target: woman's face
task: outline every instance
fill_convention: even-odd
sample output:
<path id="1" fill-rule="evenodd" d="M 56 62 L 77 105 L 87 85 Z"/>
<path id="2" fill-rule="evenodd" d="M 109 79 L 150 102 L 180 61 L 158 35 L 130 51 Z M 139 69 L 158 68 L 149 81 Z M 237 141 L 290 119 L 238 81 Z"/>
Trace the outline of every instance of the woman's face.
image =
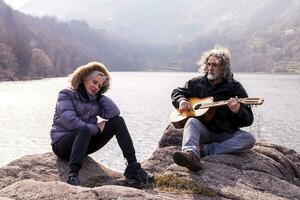
<path id="1" fill-rule="evenodd" d="M 96 76 L 91 77 L 87 78 L 84 82 L 84 85 L 87 91 L 90 95 L 94 95 L 98 93 L 103 85 L 103 84 L 105 80 L 105 76 L 98 75 Z"/>

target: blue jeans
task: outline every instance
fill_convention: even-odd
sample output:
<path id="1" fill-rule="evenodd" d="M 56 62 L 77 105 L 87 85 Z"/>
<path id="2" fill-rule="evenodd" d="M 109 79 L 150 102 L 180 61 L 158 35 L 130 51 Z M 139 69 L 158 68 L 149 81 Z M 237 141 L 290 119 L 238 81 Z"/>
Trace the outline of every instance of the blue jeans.
<path id="1" fill-rule="evenodd" d="M 241 130 L 237 130 L 236 132 L 232 133 L 223 132 L 219 133 L 215 133 L 208 130 L 203 123 L 198 120 L 194 118 L 190 118 L 185 125 L 183 135 L 182 147 L 182 151 L 192 151 L 198 156 L 200 156 L 200 152 L 199 145 L 204 143 L 204 154 L 207 155 L 222 154 L 240 152 L 250 149 L 254 146 L 255 142 L 253 135 L 248 132 Z"/>

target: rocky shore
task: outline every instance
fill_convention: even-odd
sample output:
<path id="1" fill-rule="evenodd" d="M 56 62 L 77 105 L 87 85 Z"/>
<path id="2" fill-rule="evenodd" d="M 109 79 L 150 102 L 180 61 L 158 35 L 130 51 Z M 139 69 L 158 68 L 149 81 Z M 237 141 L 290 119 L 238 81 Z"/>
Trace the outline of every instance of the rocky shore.
<path id="1" fill-rule="evenodd" d="M 300 199 L 300 154 L 291 149 L 286 148 L 278 145 L 267 143 L 257 143 L 253 149 L 247 152 L 240 154 L 232 154 L 209 156 L 202 159 L 204 169 L 197 172 L 193 172 L 178 166 L 172 161 L 172 153 L 180 148 L 182 137 L 182 130 L 177 130 L 170 124 L 166 129 L 158 145 L 158 147 L 149 159 L 145 160 L 142 164 L 145 169 L 155 174 L 155 183 L 146 187 L 137 189 L 128 186 L 122 174 L 111 170 L 98 163 L 90 157 L 86 158 L 79 176 L 83 187 L 75 187 L 65 183 L 68 170 L 67 162 L 59 159 L 52 153 L 38 154 L 25 156 L 10 163 L 0 169 L 0 199 L 96 199 L 201 199 Z"/>

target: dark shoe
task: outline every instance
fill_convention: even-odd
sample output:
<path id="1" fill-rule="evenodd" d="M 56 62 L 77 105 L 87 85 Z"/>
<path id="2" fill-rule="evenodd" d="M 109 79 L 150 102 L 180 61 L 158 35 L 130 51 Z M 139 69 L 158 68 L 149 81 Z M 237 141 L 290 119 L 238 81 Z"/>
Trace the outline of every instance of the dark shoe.
<path id="1" fill-rule="evenodd" d="M 193 171 L 197 171 L 201 169 L 202 169 L 202 165 L 199 158 L 198 158 L 194 152 L 190 151 L 185 152 L 179 151 L 177 151 L 173 153 L 173 159 L 176 164 L 180 166 L 185 167 Z"/>
<path id="2" fill-rule="evenodd" d="M 134 164 L 128 165 L 125 170 L 124 175 L 127 179 L 130 185 L 131 184 L 148 184 L 153 182 L 154 181 L 154 177 L 152 174 L 148 173 L 141 167 L 140 163 L 136 163 Z"/>
<path id="3" fill-rule="evenodd" d="M 77 174 L 72 173 L 70 174 L 69 174 L 67 182 L 68 184 L 76 186 L 80 186 L 80 182 Z"/>

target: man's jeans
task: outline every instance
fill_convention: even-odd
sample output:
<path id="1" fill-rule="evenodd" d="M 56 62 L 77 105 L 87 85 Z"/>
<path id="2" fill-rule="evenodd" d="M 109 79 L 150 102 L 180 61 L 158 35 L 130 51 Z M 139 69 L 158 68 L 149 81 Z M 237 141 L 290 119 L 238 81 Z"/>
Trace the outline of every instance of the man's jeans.
<path id="1" fill-rule="evenodd" d="M 199 145 L 202 144 L 206 144 L 204 147 L 204 152 L 205 156 L 209 155 L 218 154 L 222 154 L 240 152 L 250 149 L 254 146 L 255 142 L 255 138 L 249 133 L 243 130 L 239 130 L 232 134 L 224 132 L 220 133 L 215 133 L 210 131 L 198 120 L 194 118 L 190 118 L 185 125 L 183 135 L 182 147 L 182 151 L 193 151 L 196 155 L 200 156 L 200 152 Z"/>

